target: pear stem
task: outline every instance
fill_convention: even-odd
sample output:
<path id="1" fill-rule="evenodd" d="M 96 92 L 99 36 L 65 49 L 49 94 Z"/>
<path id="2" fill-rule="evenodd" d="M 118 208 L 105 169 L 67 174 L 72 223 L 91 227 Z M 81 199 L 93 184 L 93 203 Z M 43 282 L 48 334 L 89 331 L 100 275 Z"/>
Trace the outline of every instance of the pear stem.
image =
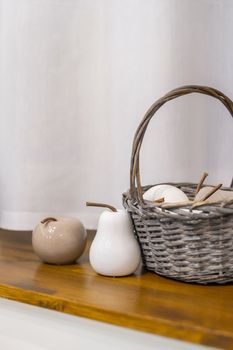
<path id="1" fill-rule="evenodd" d="M 51 221 L 57 221 L 57 219 L 52 217 L 48 217 L 44 219 L 40 222 L 43 224 L 45 224 Z"/>
<path id="2" fill-rule="evenodd" d="M 117 209 L 114 207 L 108 204 L 101 203 L 91 202 L 86 202 L 86 206 L 98 207 L 102 207 L 107 208 L 114 212 L 117 212 Z"/>

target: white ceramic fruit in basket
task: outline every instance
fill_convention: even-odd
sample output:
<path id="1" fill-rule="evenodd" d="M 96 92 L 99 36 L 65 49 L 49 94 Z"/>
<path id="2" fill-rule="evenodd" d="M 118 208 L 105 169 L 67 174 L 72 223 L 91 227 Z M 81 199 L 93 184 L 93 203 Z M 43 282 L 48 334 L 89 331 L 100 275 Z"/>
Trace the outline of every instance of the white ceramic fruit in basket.
<path id="1" fill-rule="evenodd" d="M 135 238 L 131 220 L 126 210 L 118 210 L 116 211 L 104 211 L 100 216 L 96 235 L 90 248 L 90 252 L 89 256 L 91 265 L 94 270 L 101 275 L 118 277 L 116 276 L 125 276 L 134 273 L 138 267 L 141 261 L 141 254 L 138 242 Z M 87 205 L 91 205 L 91 203 L 87 203 Z"/>
<path id="2" fill-rule="evenodd" d="M 161 184 L 162 185 L 157 185 L 152 187 L 143 194 L 143 199 L 150 201 L 155 201 L 159 199 L 164 198 L 164 202 L 171 203 L 187 201 L 189 200 L 187 196 L 183 191 L 176 187 L 171 185 Z"/>

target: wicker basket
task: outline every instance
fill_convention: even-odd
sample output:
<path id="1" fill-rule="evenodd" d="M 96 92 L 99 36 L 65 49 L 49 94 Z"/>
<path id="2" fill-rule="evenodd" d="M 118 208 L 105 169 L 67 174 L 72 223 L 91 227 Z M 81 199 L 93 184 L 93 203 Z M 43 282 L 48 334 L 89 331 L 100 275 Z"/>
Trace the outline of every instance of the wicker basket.
<path id="1" fill-rule="evenodd" d="M 221 92 L 213 88 L 201 86 L 184 86 L 170 92 L 153 104 L 147 112 L 137 130 L 133 142 L 130 173 L 130 190 L 123 194 L 123 205 L 130 213 L 138 240 L 140 244 L 144 263 L 147 269 L 164 276 L 171 278 L 188 282 L 193 282 L 205 284 L 210 283 L 224 283 L 233 281 L 233 201 L 203 205 L 195 210 L 189 205 L 167 209 L 148 201 L 143 201 L 143 193 L 152 186 L 141 186 L 139 168 L 139 154 L 144 135 L 150 120 L 161 106 L 167 102 L 177 97 L 195 92 L 209 95 L 220 100 L 233 116 L 233 102 Z M 172 183 L 177 187 L 184 191 L 191 201 L 194 197 L 197 184 L 187 183 Z M 233 190 L 232 187 L 222 189 Z"/>

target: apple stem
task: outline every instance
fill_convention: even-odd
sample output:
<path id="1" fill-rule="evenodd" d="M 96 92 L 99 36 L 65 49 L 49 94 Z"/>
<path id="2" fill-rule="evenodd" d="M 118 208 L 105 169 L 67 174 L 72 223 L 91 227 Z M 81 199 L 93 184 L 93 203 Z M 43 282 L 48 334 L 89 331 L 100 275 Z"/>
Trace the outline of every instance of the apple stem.
<path id="1" fill-rule="evenodd" d="M 43 224 L 47 223 L 51 221 L 57 221 L 57 219 L 52 217 L 48 217 L 44 219 L 40 222 Z"/>
<path id="2" fill-rule="evenodd" d="M 114 207 L 108 204 L 100 203 L 90 202 L 86 202 L 86 206 L 101 207 L 107 208 L 114 212 L 117 212 L 117 209 Z"/>

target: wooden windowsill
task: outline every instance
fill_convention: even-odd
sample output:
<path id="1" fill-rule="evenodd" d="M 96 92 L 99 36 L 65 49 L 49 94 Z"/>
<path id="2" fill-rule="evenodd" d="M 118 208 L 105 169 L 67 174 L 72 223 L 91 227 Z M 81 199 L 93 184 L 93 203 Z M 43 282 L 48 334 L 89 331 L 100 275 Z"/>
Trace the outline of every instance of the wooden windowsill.
<path id="1" fill-rule="evenodd" d="M 34 253 L 31 246 L 31 233 L 0 230 L 0 296 L 6 298 L 63 312 L 126 327 L 201 344 L 233 350 L 233 285 L 217 286 L 201 286 L 193 284 L 187 284 L 164 278 L 140 269 L 135 275 L 122 278 L 114 278 L 99 276 L 91 269 L 88 259 L 88 248 L 78 263 L 74 265 L 58 266 L 42 264 Z M 89 237 L 93 236 L 93 232 L 89 232 Z"/>

